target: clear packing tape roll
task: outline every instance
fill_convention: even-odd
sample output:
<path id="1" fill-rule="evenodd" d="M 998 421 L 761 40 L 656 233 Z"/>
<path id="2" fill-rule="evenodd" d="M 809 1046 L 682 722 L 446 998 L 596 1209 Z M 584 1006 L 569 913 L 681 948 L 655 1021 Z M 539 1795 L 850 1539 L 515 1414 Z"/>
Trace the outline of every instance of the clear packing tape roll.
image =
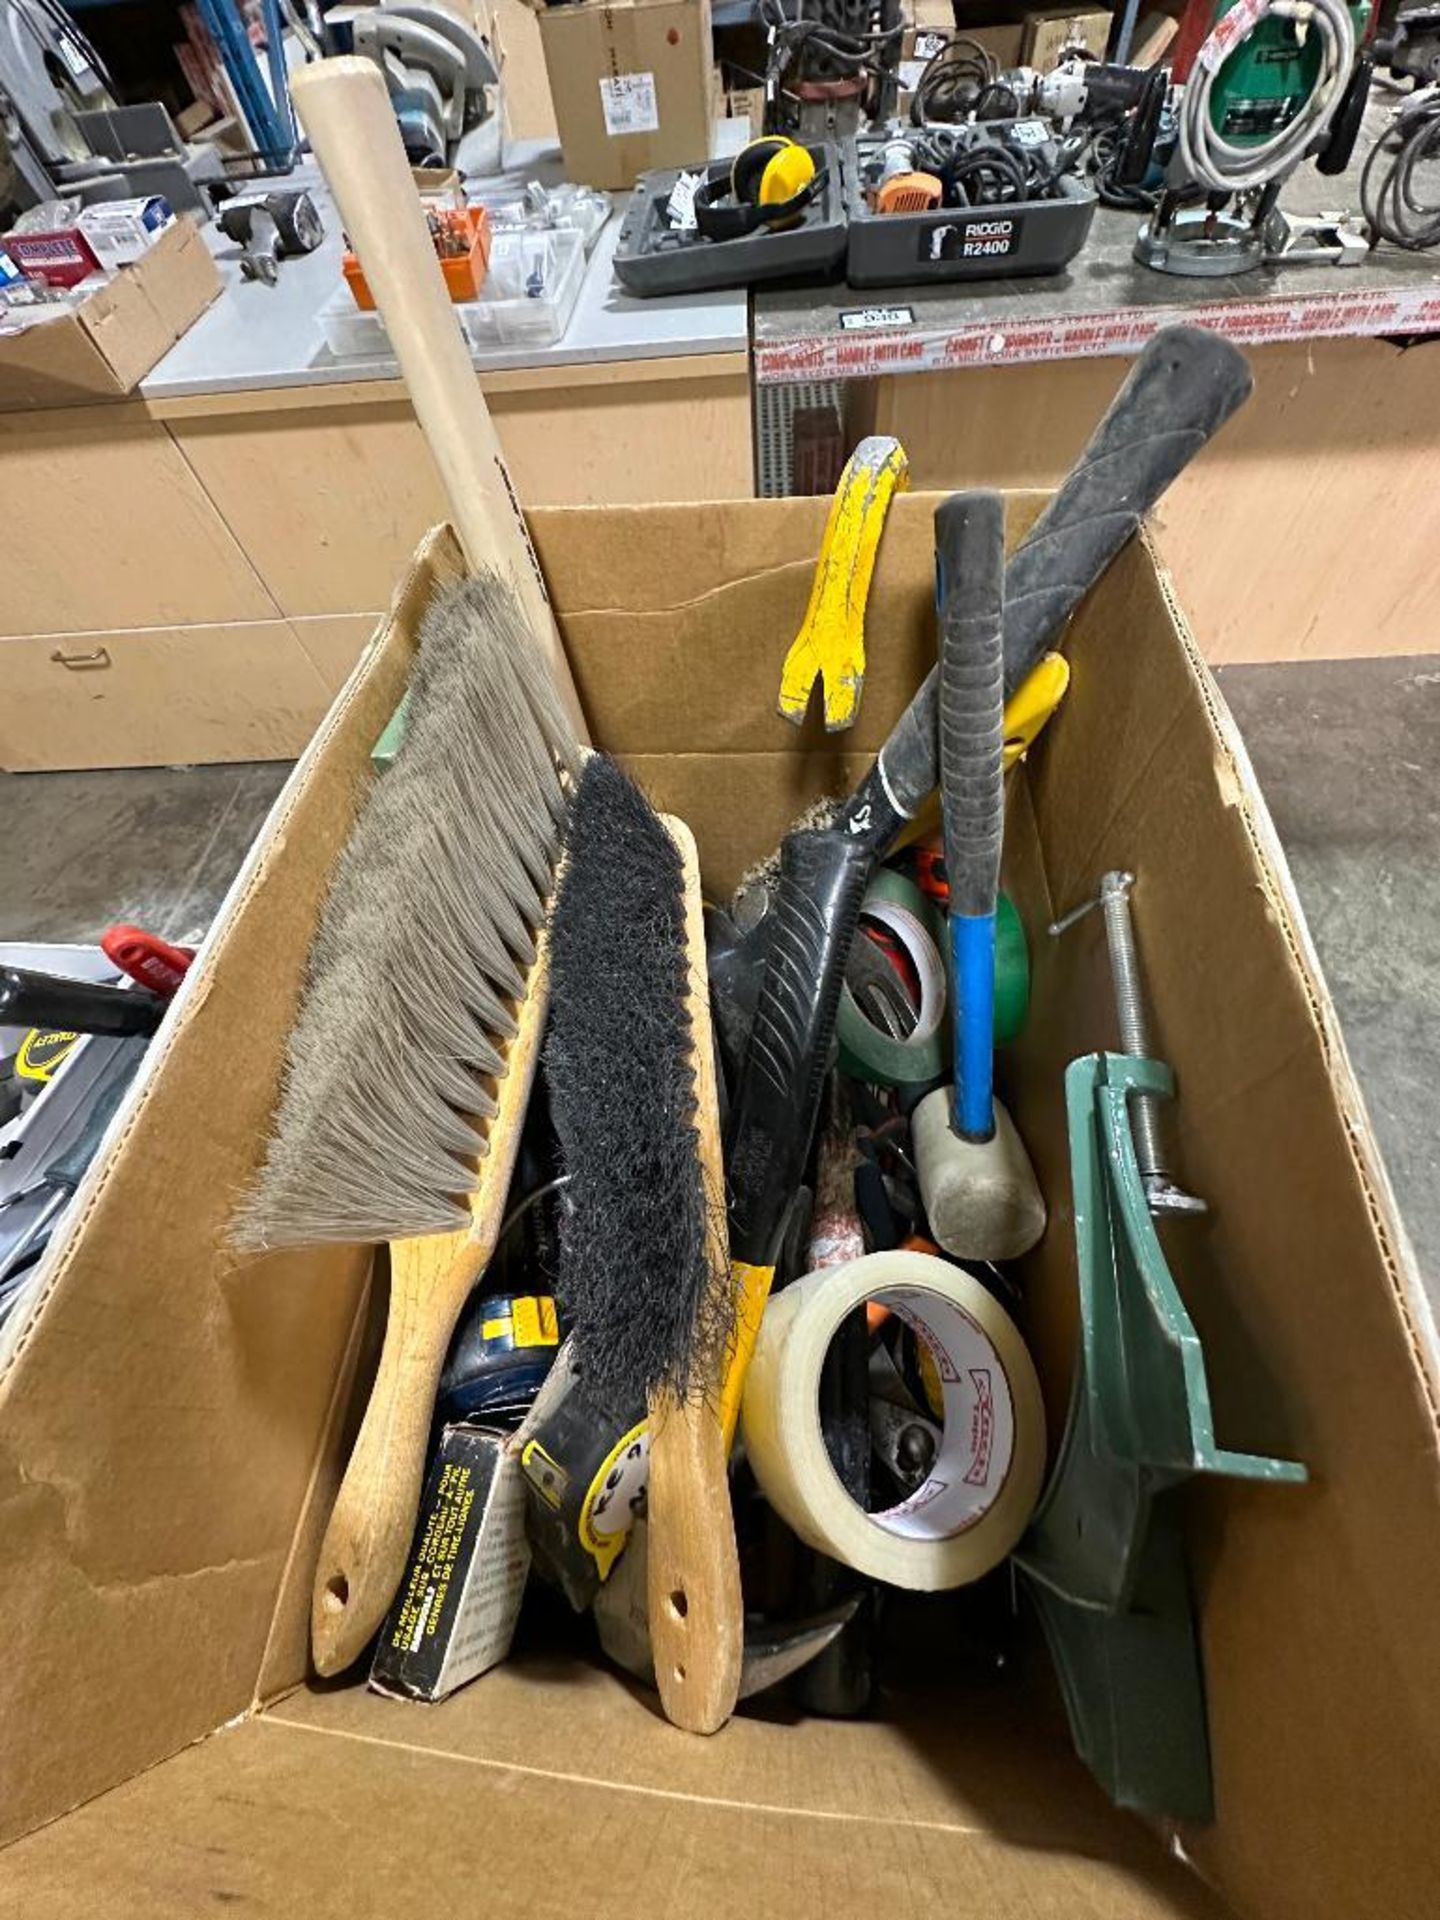
<path id="1" fill-rule="evenodd" d="M 1000 1563 L 1018 1542 L 1039 1500 L 1045 1465 L 1045 1423 L 1038 1377 L 1020 1333 L 998 1302 L 967 1272 L 932 1255 L 898 1251 L 879 1253 L 798 1280 L 768 1301 L 746 1383 L 741 1417 L 747 1455 L 764 1496 L 798 1536 L 813 1548 L 882 1583 L 927 1592 L 973 1582 Z M 845 1490 L 826 1451 L 819 1415 L 820 1373 L 830 1342 L 846 1317 L 866 1301 L 882 1304 L 905 1323 L 929 1351 L 943 1392 L 945 1429 L 925 1483 L 896 1507 L 868 1514 Z"/>

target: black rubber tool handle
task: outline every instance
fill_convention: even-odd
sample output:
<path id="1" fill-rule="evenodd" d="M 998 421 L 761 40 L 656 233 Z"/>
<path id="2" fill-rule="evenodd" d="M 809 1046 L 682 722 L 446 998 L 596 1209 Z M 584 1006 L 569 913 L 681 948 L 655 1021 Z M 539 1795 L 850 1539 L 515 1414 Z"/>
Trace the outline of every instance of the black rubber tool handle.
<path id="1" fill-rule="evenodd" d="M 1195 326 L 1165 327 L 1147 344 L 1076 464 L 1007 568 L 1005 620 L 1005 687 L 1007 698 L 1027 677 L 1075 609 L 1163 493 L 1252 392 L 1253 377 L 1244 355 L 1220 335 Z"/>
<path id="2" fill-rule="evenodd" d="M 824 1089 L 844 973 L 873 861 L 862 840 L 831 830 L 803 830 L 789 834 L 782 844 L 780 878 L 768 916 L 768 951 L 753 1022 L 731 1110 L 725 1157 L 730 1196 L 731 1259 L 764 1266 L 774 1262 L 788 1207 L 801 1180 Z"/>
<path id="3" fill-rule="evenodd" d="M 1329 127 L 1325 145 L 1316 160 L 1316 169 L 1322 176 L 1335 176 L 1344 173 L 1350 164 L 1363 122 L 1373 76 L 1374 62 L 1368 51 L 1359 57 Z"/>
<path id="4" fill-rule="evenodd" d="M 1134 112 L 1129 121 L 1116 169 L 1117 184 L 1124 186 L 1139 186 L 1150 168 L 1160 121 L 1168 93 L 1168 73 L 1157 67 L 1146 77 Z"/>
<path id="5" fill-rule="evenodd" d="M 1252 377 L 1243 355 L 1219 335 L 1194 326 L 1162 328 L 1140 353 L 1125 382 L 1058 493 L 1010 561 L 1005 580 L 1005 689 L 1007 696 L 1018 687 L 1155 502 L 1251 393 Z M 872 770 L 845 807 L 839 826 L 863 838 L 879 856 L 937 784 L 936 727 L 938 676 L 933 669 L 896 725 Z"/>
<path id="6" fill-rule="evenodd" d="M 939 674 L 939 762 L 942 782 L 944 843 L 951 915 L 993 916 L 998 895 L 1003 831 L 1003 631 L 1005 575 L 1003 502 L 997 492 L 976 491 L 951 495 L 935 512 L 937 586 L 941 647 Z"/>
<path id="7" fill-rule="evenodd" d="M 145 988 L 123 989 L 15 967 L 0 968 L 0 1026 L 32 1027 L 117 1036 L 153 1033 L 163 1016 L 168 1002 Z"/>

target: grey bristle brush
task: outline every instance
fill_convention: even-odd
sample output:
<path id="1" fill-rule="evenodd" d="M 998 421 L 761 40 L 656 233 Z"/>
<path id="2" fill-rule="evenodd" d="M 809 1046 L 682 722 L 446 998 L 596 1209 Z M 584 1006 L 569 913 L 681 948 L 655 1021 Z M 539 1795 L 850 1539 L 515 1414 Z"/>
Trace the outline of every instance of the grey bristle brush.
<path id="1" fill-rule="evenodd" d="M 696 1733 L 717 1731 L 734 1709 L 743 1652 L 743 1612 L 718 1389 L 735 1320 L 725 1228 L 723 1175 L 697 856 L 688 828 L 658 815 L 618 767 L 598 754 L 584 768 L 567 826 L 564 865 L 551 928 L 552 1009 L 543 1065 L 568 1188 L 561 1230 L 558 1294 L 571 1318 L 578 1369 L 623 1404 L 648 1404 L 650 1440 L 647 1574 L 652 1652 L 662 1702 L 671 1721 Z"/>
<path id="2" fill-rule="evenodd" d="M 356 1659 L 381 1621 L 403 1574 L 418 1502 L 437 1382 L 457 1314 L 493 1253 L 538 1055 L 547 1002 L 546 921 L 570 790 L 581 753 L 510 587 L 485 573 L 439 596 L 422 622 L 402 748 L 373 786 L 338 862 L 317 931 L 266 1160 L 231 1229 L 239 1247 L 264 1249 L 325 1242 L 390 1241 L 390 1305 L 379 1371 L 322 1546 L 312 1608 L 312 1655 L 321 1674 L 336 1673 Z"/>

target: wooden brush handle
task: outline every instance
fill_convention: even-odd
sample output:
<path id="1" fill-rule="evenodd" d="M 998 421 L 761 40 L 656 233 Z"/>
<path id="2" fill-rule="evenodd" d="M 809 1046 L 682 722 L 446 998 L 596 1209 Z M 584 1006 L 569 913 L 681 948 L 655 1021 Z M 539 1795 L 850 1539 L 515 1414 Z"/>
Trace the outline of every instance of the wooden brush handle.
<path id="1" fill-rule="evenodd" d="M 431 239 L 382 73 L 370 60 L 345 55 L 313 63 L 293 76 L 291 86 L 295 106 L 380 312 L 424 436 L 442 478 L 457 531 L 472 568 L 493 567 L 513 583 L 581 739 L 589 737 L 536 557 Z"/>
<path id="2" fill-rule="evenodd" d="M 542 929 L 487 1134 L 467 1230 L 392 1242 L 390 1300 L 382 1354 L 366 1412 L 322 1544 L 312 1596 L 312 1655 L 317 1671 L 326 1676 L 341 1672 L 358 1659 L 381 1622 L 403 1578 L 422 1491 L 429 1432 L 447 1347 L 463 1305 L 488 1265 L 498 1239 L 540 1052 L 549 998 L 549 941 Z"/>
<path id="3" fill-rule="evenodd" d="M 392 1242 L 389 1310 L 382 1354 L 366 1412 L 325 1535 L 316 1574 L 312 1606 L 312 1658 L 320 1675 L 336 1675 L 357 1660 L 382 1622 L 404 1575 L 422 1490 L 429 1435 L 441 1372 L 454 1325 L 490 1251 L 464 1231 Z"/>
<path id="4" fill-rule="evenodd" d="M 656 1681 L 667 1718 L 676 1726 L 693 1733 L 712 1734 L 724 1726 L 733 1713 L 738 1695 L 743 1655 L 743 1606 L 724 1434 L 710 1402 L 691 1397 L 682 1403 L 670 1398 L 651 1402 L 648 1505 L 648 1616 Z"/>
<path id="5" fill-rule="evenodd" d="M 743 1655 L 743 1604 L 727 1465 L 728 1444 L 721 1423 L 718 1379 L 695 1382 L 696 1390 L 682 1403 L 667 1395 L 653 1399 L 650 1409 L 650 1472 L 648 1502 L 648 1614 L 656 1680 L 667 1719 L 687 1731 L 709 1734 L 721 1729 L 732 1714 L 738 1695 Z M 710 1225 L 707 1241 L 711 1285 L 728 1291 L 731 1284 L 724 1209 L 724 1182 L 697 851 L 691 834 L 681 822 L 665 819 L 683 861 L 698 1150 Z"/>

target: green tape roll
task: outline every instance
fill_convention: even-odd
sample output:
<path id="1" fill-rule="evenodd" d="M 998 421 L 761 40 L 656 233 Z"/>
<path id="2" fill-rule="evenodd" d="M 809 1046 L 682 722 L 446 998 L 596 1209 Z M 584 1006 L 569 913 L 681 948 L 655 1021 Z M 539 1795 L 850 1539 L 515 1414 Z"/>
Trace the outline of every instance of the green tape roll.
<path id="1" fill-rule="evenodd" d="M 943 1011 L 948 997 L 944 956 L 946 942 L 944 916 L 908 877 L 883 866 L 871 882 L 862 907 L 862 916 L 880 920 L 902 941 L 922 982 L 922 1016 L 914 1034 L 903 1040 L 882 1032 L 868 1020 L 847 984 L 843 987 L 837 1021 L 840 1067 L 852 1077 L 889 1088 L 927 1084 L 945 1075 L 948 1059 Z"/>
<path id="2" fill-rule="evenodd" d="M 913 1036 L 902 1040 L 878 1030 L 865 1015 L 847 985 L 843 988 L 837 1020 L 840 1068 L 852 1077 L 883 1087 L 900 1088 L 926 1085 L 949 1075 L 949 1026 L 942 1016 L 949 994 L 949 955 L 944 914 L 909 878 L 885 866 L 879 870 L 866 894 L 862 915 L 881 920 L 903 942 L 922 981 L 922 1018 Z M 997 1045 L 1013 1041 L 1024 1027 L 1029 998 L 1028 948 L 1021 918 L 1007 895 L 1000 894 L 997 909 L 994 1037 Z M 931 1018 L 924 1017 L 923 988 L 938 966 L 946 983 L 941 1007 L 934 1007 L 935 989 L 931 987 Z"/>
<path id="3" fill-rule="evenodd" d="M 1023 923 L 1009 896 L 1002 892 L 998 897 L 996 927 L 994 1019 L 994 1040 L 998 1046 L 1017 1039 L 1024 1026 L 1028 1011 L 1030 980 L 1028 949 Z"/>

